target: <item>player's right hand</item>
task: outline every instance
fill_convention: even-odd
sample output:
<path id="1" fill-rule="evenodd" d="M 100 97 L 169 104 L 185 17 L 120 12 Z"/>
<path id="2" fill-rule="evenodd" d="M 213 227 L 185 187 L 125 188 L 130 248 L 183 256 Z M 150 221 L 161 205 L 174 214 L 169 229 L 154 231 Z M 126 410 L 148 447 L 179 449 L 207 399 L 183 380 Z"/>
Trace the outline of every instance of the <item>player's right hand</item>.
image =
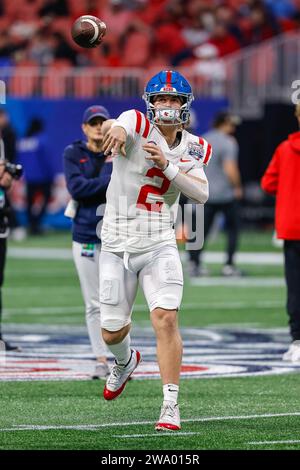
<path id="1" fill-rule="evenodd" d="M 113 157 L 114 156 L 120 154 L 126 156 L 125 146 L 126 140 L 126 132 L 124 128 L 119 126 L 117 126 L 110 129 L 106 134 L 103 141 L 103 149 L 105 156 L 111 153 Z"/>

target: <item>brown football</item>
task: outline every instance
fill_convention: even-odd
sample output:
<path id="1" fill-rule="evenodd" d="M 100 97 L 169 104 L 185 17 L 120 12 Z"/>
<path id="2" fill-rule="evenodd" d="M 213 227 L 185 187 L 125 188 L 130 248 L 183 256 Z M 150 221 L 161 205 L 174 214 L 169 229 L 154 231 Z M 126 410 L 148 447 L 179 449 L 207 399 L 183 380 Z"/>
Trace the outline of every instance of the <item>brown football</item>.
<path id="1" fill-rule="evenodd" d="M 80 46 L 84 48 L 92 48 L 97 46 L 101 43 L 104 36 L 106 32 L 106 25 L 103 21 L 96 17 L 91 15 L 83 15 L 76 19 L 72 27 L 71 32 L 73 40 Z"/>

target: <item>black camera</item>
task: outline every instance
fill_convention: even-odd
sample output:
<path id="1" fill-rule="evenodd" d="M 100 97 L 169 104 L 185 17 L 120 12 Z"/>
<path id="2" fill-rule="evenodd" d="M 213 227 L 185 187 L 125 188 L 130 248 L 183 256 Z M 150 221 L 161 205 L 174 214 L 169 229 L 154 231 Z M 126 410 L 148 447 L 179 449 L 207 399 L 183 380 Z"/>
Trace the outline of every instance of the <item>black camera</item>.
<path id="1" fill-rule="evenodd" d="M 22 165 L 18 164 L 14 164 L 7 161 L 5 161 L 5 171 L 9 173 L 12 177 L 12 178 L 16 180 L 20 179 L 23 174 L 23 169 Z"/>

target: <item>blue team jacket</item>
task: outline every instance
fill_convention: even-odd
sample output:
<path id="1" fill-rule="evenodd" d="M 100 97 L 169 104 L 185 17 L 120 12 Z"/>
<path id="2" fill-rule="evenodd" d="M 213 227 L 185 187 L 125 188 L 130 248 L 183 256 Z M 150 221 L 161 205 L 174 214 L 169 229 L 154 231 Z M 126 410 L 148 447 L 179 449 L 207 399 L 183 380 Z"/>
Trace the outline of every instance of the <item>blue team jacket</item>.
<path id="1" fill-rule="evenodd" d="M 75 219 L 73 219 L 72 234 L 74 241 L 81 243 L 101 243 L 96 233 L 96 226 L 103 216 L 97 216 L 96 213 L 98 206 L 106 202 L 106 191 L 110 180 L 112 169 L 112 164 L 106 156 L 102 153 L 95 153 L 89 150 L 84 141 L 75 141 L 74 143 L 66 147 L 63 154 L 64 166 L 67 188 L 73 199 L 77 200 L 79 204 Z"/>

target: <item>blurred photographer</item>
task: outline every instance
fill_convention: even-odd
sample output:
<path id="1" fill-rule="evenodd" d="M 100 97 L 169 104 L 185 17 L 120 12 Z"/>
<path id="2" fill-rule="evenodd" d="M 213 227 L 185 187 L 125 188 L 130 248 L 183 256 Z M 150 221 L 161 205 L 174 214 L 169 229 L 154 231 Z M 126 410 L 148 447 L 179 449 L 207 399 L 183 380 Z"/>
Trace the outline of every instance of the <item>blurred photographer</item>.
<path id="1" fill-rule="evenodd" d="M 5 108 L 0 107 L 0 137 L 3 141 L 6 161 L 12 164 L 16 163 L 16 145 L 17 137 L 16 132 L 10 121 L 9 114 Z M 24 228 L 19 225 L 15 211 L 11 205 L 9 199 L 6 201 L 10 208 L 9 211 L 9 220 L 10 234 L 10 238 L 18 241 L 22 240 L 25 236 L 25 232 Z"/>
<path id="2" fill-rule="evenodd" d="M 11 345 L 6 341 L 3 340 L 2 335 L 1 322 L 2 324 L 2 287 L 4 279 L 4 273 L 6 257 L 7 238 L 9 233 L 9 216 L 10 208 L 7 199 L 6 193 L 12 185 L 13 179 L 17 179 L 21 176 L 22 172 L 21 166 L 12 164 L 6 161 L 5 158 L 4 144 L 2 139 L 0 139 L 0 339 L 5 346 L 6 351 L 15 351 L 19 349 Z"/>

